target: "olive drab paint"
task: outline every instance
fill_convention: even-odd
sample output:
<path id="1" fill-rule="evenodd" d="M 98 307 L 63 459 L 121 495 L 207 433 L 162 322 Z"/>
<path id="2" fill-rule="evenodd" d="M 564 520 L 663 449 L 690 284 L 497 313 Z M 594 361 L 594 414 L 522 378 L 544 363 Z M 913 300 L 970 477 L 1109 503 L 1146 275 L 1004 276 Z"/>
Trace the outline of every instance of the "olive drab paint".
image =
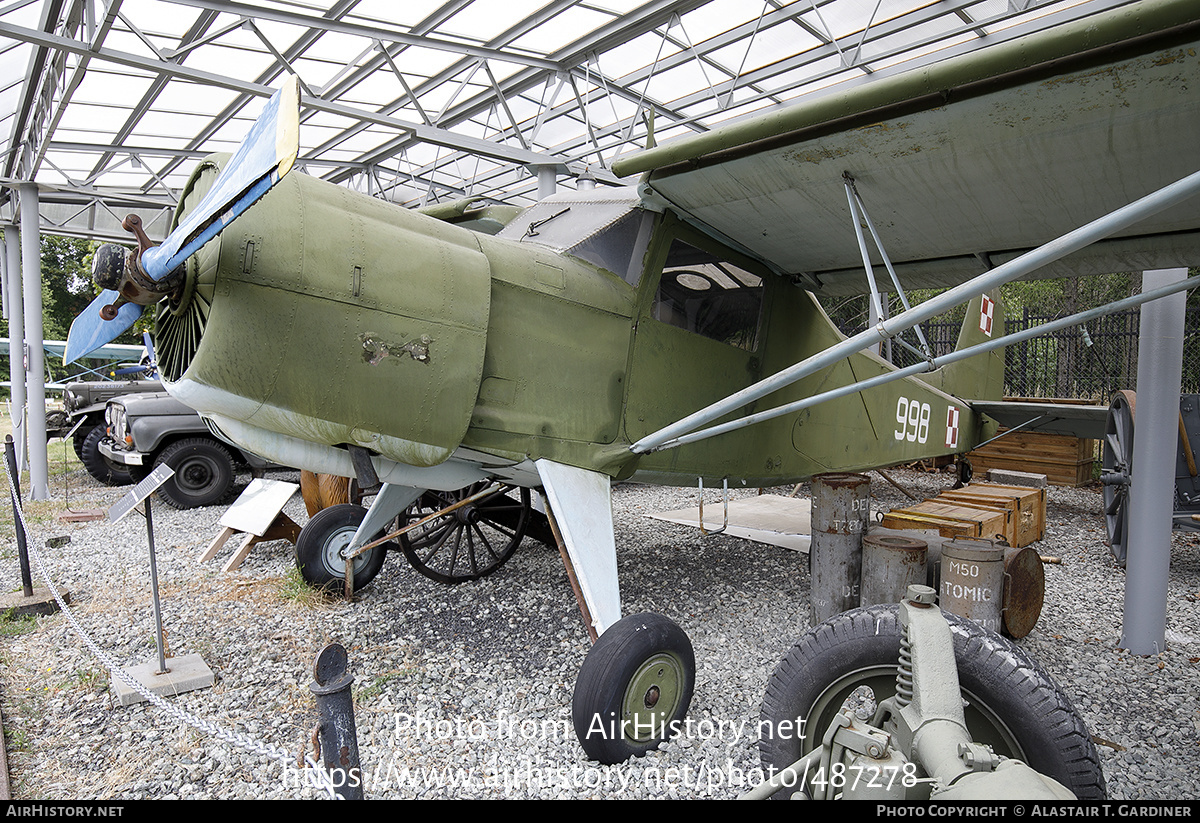
<path id="1" fill-rule="evenodd" d="M 353 444 L 396 464 L 420 469 L 448 465 L 456 452 L 499 467 L 544 459 L 626 479 L 686 486 L 697 481 L 765 486 L 796 482 L 830 471 L 855 471 L 965 451 L 993 428 L 960 399 L 1000 384 L 1004 358 L 989 352 L 916 378 L 906 378 L 695 444 L 637 455 L 629 447 L 640 438 L 843 339 L 813 295 L 667 212 L 643 210 L 631 189 L 628 209 L 642 220 L 646 240 L 621 273 L 505 231 L 493 237 L 301 174 L 292 174 L 188 261 L 188 287 L 158 308 L 156 334 L 162 372 L 178 394 L 225 435 L 279 462 L 325 473 L 347 472 L 324 462 Z M 671 260 L 681 247 L 705 254 L 756 286 L 738 331 L 689 328 L 662 308 L 668 272 L 684 283 L 697 267 L 672 268 Z M 895 368 L 868 350 L 777 392 L 784 403 Z M 180 203 L 181 216 L 203 195 L 227 158 L 214 155 L 196 169 Z M 405 484 L 458 487 L 478 479 L 455 468 L 443 476 L 424 475 Z M 557 203 L 546 219 L 507 213 L 514 227 L 523 218 L 544 235 L 564 219 Z M 968 309 L 960 344 L 979 336 L 979 296 Z M 567 206 L 588 193 L 560 194 Z M 991 316 L 1001 324 L 1003 307 L 996 302 Z M 954 436 L 948 439 L 946 421 L 953 418 Z"/>

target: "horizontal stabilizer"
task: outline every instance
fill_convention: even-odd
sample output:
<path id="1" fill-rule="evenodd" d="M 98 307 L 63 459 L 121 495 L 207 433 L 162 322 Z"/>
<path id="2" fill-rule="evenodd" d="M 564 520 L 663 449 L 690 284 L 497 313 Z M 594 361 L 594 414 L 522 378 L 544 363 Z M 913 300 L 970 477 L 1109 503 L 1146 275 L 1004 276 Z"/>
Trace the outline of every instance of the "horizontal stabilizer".
<path id="1" fill-rule="evenodd" d="M 1088 439 L 1103 439 L 1109 406 L 1068 404 L 1032 401 L 969 401 L 973 409 L 997 421 L 1000 425 L 1009 429 L 1020 428 L 1025 431 L 1067 435 Z"/>

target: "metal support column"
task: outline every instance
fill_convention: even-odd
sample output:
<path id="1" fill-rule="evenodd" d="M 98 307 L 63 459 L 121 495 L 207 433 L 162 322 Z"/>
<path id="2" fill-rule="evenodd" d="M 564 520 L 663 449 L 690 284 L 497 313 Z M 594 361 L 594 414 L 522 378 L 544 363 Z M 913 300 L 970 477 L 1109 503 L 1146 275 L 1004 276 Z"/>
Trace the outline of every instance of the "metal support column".
<path id="1" fill-rule="evenodd" d="M 25 416 L 26 399 L 24 359 L 24 312 L 22 295 L 20 238 L 16 225 L 6 225 L 4 231 L 7 288 L 6 293 L 5 316 L 8 321 L 12 424 L 18 472 L 26 468 L 27 458 Z"/>
<path id="2" fill-rule="evenodd" d="M 536 170 L 538 183 L 538 199 L 543 200 L 555 194 L 557 185 L 556 180 L 556 167 L 548 165 L 546 166 L 538 166 Z"/>
<path id="3" fill-rule="evenodd" d="M 1174 488 L 1175 457 L 1178 440 L 1178 423 L 1186 292 L 1142 304 L 1138 350 L 1137 401 L 1132 480 L 1130 494 L 1130 518 L 1126 572 L 1122 647 L 1136 654 L 1153 654 L 1165 650 L 1166 603 L 1170 557 Z M 1143 272 L 1143 292 L 1186 279 L 1188 269 L 1168 269 Z"/>
<path id="4" fill-rule="evenodd" d="M 23 182 L 19 188 L 24 311 L 27 352 L 25 420 L 29 454 L 30 496 L 32 500 L 49 499 L 46 429 L 45 377 L 43 335 L 43 305 L 40 268 L 40 222 L 37 185 Z"/>

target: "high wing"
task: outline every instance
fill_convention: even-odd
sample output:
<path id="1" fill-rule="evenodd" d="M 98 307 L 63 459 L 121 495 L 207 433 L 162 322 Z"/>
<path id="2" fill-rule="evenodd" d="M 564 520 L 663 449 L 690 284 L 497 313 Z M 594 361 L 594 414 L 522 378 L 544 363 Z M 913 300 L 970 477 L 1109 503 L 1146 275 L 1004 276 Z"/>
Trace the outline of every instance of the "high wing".
<path id="1" fill-rule="evenodd" d="M 868 285 L 847 201 L 844 173 L 849 174 L 906 289 L 956 285 L 1200 169 L 1200 6 L 1193 0 L 1148 0 L 889 77 L 870 77 L 852 88 L 833 87 L 821 96 L 702 135 L 653 148 L 613 164 L 621 176 L 642 173 L 643 198 L 662 201 L 823 295 L 865 293 Z M 1200 260 L 1200 198 L 1193 198 L 1041 269 L 1035 277 L 1186 266 Z"/>
<path id="2" fill-rule="evenodd" d="M 89 357 L 97 359 L 114 360 L 129 360 L 136 361 L 144 353 L 144 347 L 140 345 L 109 343 L 91 351 Z M 54 340 L 43 341 L 43 346 L 47 353 L 61 357 L 66 349 L 66 341 Z M 9 337 L 0 338 L 0 350 L 6 349 L 9 343 Z"/>

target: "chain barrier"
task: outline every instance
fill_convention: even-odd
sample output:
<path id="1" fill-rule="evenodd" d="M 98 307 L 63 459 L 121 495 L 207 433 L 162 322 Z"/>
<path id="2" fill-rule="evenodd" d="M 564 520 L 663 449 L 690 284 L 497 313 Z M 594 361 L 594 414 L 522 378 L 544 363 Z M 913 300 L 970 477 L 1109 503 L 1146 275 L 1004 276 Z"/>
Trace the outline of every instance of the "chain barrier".
<path id="1" fill-rule="evenodd" d="M 62 613 L 92 653 L 109 671 L 113 677 L 117 677 L 147 700 L 177 720 L 223 742 L 280 762 L 286 762 L 294 756 L 290 753 L 225 729 L 174 706 L 120 668 L 87 633 L 69 608 L 51 579 L 33 540 L 28 539 L 30 531 L 20 499 L 6 459 L 1 461 L 14 508 L 27 537 L 27 547 L 33 558 L 39 574 L 54 597 Z M 311 756 L 306 754 L 303 759 L 323 783 L 323 787 L 331 799 L 342 799 L 326 769 Z"/>

